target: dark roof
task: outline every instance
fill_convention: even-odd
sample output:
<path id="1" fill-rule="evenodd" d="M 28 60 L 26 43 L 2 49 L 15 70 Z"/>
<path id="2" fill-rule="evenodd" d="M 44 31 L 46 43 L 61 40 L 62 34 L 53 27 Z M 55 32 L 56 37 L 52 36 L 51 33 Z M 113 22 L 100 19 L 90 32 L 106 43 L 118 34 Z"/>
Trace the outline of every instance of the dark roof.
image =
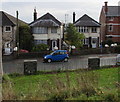
<path id="1" fill-rule="evenodd" d="M 120 6 L 108 6 L 108 9 L 107 16 L 120 16 Z M 104 10 L 104 5 L 103 8 Z"/>
<path id="2" fill-rule="evenodd" d="M 11 26 L 15 26 L 15 25 L 6 15 L 3 11 L 0 11 L 0 26 L 7 26 L 5 25 Z"/>
<path id="3" fill-rule="evenodd" d="M 9 15 L 9 14 L 2 11 L 0 11 L 0 26 L 6 26 L 6 25 L 10 26 L 8 25 L 15 26 L 17 22 L 16 21 L 16 17 L 14 17 L 11 15 Z M 27 25 L 27 23 L 19 19 L 18 20 L 19 25 Z"/>
<path id="4" fill-rule="evenodd" d="M 36 20 L 29 24 L 31 26 L 38 26 L 49 27 L 56 26 L 57 27 L 61 25 L 61 22 L 57 20 L 54 16 L 49 13 L 46 13 L 46 14 Z"/>
<path id="5" fill-rule="evenodd" d="M 101 25 L 99 23 L 87 15 L 86 14 L 84 15 L 80 18 L 73 24 L 76 26 L 81 26 L 94 27 L 99 27 Z"/>

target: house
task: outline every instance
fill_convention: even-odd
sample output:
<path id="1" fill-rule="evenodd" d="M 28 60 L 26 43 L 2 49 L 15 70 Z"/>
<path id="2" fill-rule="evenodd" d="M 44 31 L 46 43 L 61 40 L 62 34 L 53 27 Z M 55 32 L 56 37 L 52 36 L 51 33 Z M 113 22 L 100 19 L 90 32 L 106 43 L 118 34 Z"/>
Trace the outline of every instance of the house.
<path id="1" fill-rule="evenodd" d="M 100 24 L 96 21 L 90 17 L 86 14 L 85 14 L 76 21 L 75 20 L 75 13 L 73 13 L 73 23 L 76 28 L 78 31 L 79 32 L 84 34 L 85 35 L 85 39 L 83 41 L 84 46 L 86 46 L 90 48 L 94 48 L 99 47 L 99 43 L 100 31 Z"/>
<path id="2" fill-rule="evenodd" d="M 52 15 L 49 13 L 47 13 L 41 17 L 37 19 L 37 13 L 35 8 L 34 13 L 34 20 L 33 22 L 29 24 L 32 30 L 32 33 L 34 37 L 34 42 L 37 46 L 37 44 L 43 44 L 41 43 L 46 44 L 49 46 L 49 50 L 54 50 L 54 48 L 59 49 L 61 49 L 62 42 L 63 36 L 63 24 L 59 21 Z"/>
<path id="3" fill-rule="evenodd" d="M 7 52 L 12 52 L 12 51 L 16 45 L 16 35 L 17 25 L 17 21 L 16 17 L 14 17 L 11 15 L 3 11 L 0 11 L 0 28 L 2 32 L 1 31 L 2 35 L 2 49 L 6 52 L 6 50 L 10 50 L 8 51 Z M 28 24 L 20 20 L 18 20 L 18 22 L 19 26 L 24 24 Z"/>
<path id="4" fill-rule="evenodd" d="M 120 6 L 108 6 L 108 2 L 105 2 L 105 4 L 102 8 L 99 20 L 100 20 L 101 26 L 100 34 L 100 38 L 101 42 L 103 42 L 107 40 L 112 40 L 114 42 L 119 42 L 120 44 Z"/>

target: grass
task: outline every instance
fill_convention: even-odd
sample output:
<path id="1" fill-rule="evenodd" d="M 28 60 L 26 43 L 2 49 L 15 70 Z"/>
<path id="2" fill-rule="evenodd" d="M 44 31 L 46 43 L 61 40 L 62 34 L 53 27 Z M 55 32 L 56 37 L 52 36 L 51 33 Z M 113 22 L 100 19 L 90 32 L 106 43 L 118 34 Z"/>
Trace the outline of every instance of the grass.
<path id="1" fill-rule="evenodd" d="M 103 100 L 116 102 L 118 101 L 119 102 L 118 93 L 118 89 L 120 88 L 119 77 L 119 67 L 115 68 L 107 68 L 96 70 L 87 71 L 85 70 L 80 70 L 72 71 L 57 73 L 42 74 L 26 76 L 22 75 L 23 76 L 18 75 L 17 74 L 15 78 L 14 75 L 5 75 L 3 79 L 3 99 L 6 100 L 12 99 L 13 101 L 14 99 L 21 100 Z"/>

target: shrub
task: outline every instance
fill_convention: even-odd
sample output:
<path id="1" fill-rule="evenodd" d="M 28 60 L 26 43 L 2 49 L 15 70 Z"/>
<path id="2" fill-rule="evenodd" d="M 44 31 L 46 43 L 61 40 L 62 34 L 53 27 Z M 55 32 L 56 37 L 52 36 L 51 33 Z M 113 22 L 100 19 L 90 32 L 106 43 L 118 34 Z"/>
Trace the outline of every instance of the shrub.
<path id="1" fill-rule="evenodd" d="M 48 47 L 48 45 L 44 44 L 37 44 L 39 45 L 35 45 L 32 50 L 32 51 L 37 52 L 42 51 L 46 51 Z"/>
<path id="2" fill-rule="evenodd" d="M 115 51 L 116 53 L 120 53 L 120 45 L 119 45 L 115 47 Z"/>

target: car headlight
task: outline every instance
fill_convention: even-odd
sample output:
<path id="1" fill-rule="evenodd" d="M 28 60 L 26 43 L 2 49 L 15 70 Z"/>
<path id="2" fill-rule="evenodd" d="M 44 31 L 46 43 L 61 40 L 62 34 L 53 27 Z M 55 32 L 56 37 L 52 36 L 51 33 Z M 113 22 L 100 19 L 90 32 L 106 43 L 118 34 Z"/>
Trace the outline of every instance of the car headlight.
<path id="1" fill-rule="evenodd" d="M 43 58 L 46 59 L 46 57 Z"/>

